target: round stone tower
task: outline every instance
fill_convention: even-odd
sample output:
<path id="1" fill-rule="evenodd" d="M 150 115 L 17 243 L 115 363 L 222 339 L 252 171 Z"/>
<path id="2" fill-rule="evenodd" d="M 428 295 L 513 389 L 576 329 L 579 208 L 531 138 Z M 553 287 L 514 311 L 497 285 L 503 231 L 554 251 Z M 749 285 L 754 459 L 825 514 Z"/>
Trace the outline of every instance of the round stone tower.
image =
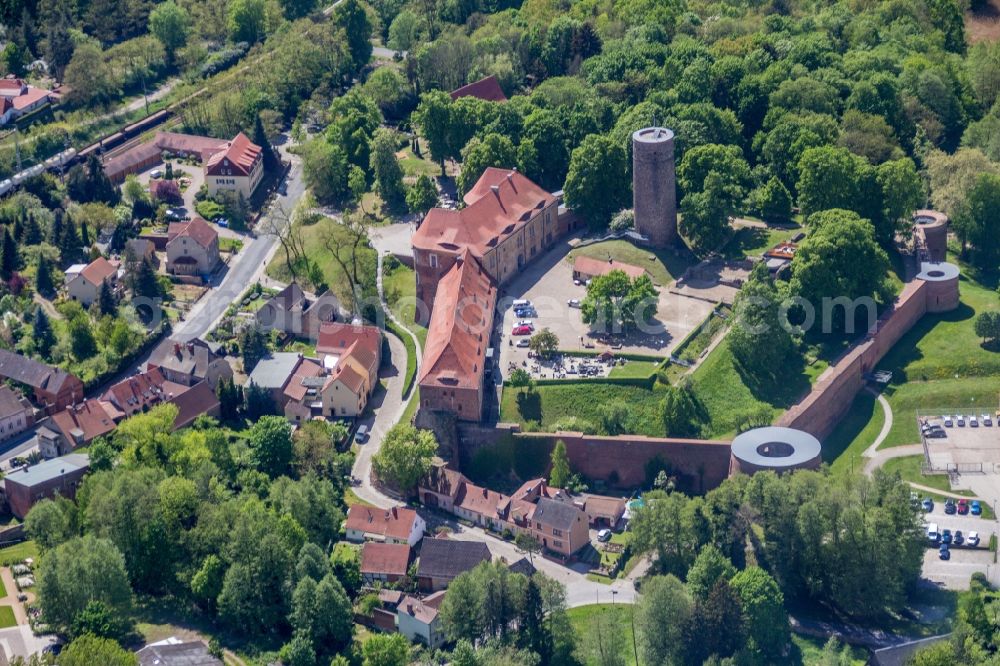
<path id="1" fill-rule="evenodd" d="M 634 132 L 632 136 L 633 160 L 633 205 L 636 231 L 647 237 L 654 247 L 662 248 L 673 244 L 677 235 L 677 211 L 674 156 L 674 133 L 669 129 L 658 127 L 648 127 Z"/>

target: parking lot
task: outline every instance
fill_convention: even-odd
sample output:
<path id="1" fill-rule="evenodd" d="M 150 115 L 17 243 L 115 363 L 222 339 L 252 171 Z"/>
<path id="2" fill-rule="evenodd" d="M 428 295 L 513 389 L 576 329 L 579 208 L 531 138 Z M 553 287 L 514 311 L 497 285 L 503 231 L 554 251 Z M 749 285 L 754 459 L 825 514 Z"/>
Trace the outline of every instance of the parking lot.
<path id="1" fill-rule="evenodd" d="M 194 215 L 195 195 L 204 183 L 204 170 L 201 166 L 182 163 L 180 160 L 170 160 L 173 166 L 174 172 L 183 171 L 185 177 L 191 181 L 189 186 L 181 193 L 184 200 L 184 206 L 190 215 Z M 152 173 L 158 172 L 162 175 L 165 171 L 165 164 L 159 164 L 137 175 L 138 181 L 148 188 Z"/>
<path id="2" fill-rule="evenodd" d="M 927 548 L 924 555 L 923 574 L 925 578 L 951 589 L 968 589 L 969 580 L 972 574 L 978 571 L 995 580 L 997 572 L 993 554 L 989 549 L 990 537 L 997 533 L 997 522 L 972 515 L 944 514 L 944 502 L 935 502 L 934 510 L 924 515 L 925 529 L 928 523 L 936 523 L 939 530 L 949 529 L 953 534 L 958 529 L 966 538 L 971 531 L 977 532 L 980 539 L 979 546 L 974 548 L 966 545 L 950 547 L 950 560 L 940 560 L 938 547 L 927 541 Z"/>
<path id="3" fill-rule="evenodd" d="M 996 466 L 1000 466 L 1000 429 L 994 416 L 986 412 L 990 425 L 985 424 L 982 411 L 975 412 L 977 427 L 972 427 L 970 418 L 972 411 L 967 409 L 960 422 L 954 411 L 948 412 L 952 425 L 947 425 L 940 411 L 932 415 L 918 417 L 927 431 L 925 439 L 931 466 L 936 470 L 956 469 L 960 471 L 975 471 L 992 472 Z"/>
<path id="4" fill-rule="evenodd" d="M 518 318 L 509 304 L 512 299 L 526 299 L 531 301 L 537 314 L 531 317 L 535 331 L 548 327 L 559 338 L 559 349 L 600 352 L 610 348 L 612 341 L 616 348 L 612 351 L 654 355 L 665 357 L 696 327 L 710 314 L 714 307 L 712 302 L 670 293 L 666 287 L 659 289 L 657 315 L 644 332 L 638 332 L 626 338 L 607 339 L 591 330 L 582 320 L 580 308 L 568 306 L 569 299 L 583 300 L 586 295 L 586 286 L 573 284 L 571 264 L 562 260 L 571 248 L 567 243 L 561 243 L 545 255 L 532 261 L 519 276 L 505 286 L 505 301 L 498 306 L 501 310 L 500 368 L 505 370 L 511 362 L 520 367 L 528 360 L 528 348 L 515 346 L 520 336 L 512 336 L 511 331 Z"/>

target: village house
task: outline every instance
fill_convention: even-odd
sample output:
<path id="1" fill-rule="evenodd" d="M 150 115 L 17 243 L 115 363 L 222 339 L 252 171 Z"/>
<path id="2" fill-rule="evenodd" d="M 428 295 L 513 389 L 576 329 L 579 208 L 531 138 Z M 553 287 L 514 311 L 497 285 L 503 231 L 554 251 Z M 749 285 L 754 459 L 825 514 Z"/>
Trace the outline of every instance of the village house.
<path id="1" fill-rule="evenodd" d="M 83 385 L 79 378 L 63 370 L 6 350 L 0 349 L 0 380 L 8 380 L 32 389 L 34 403 L 49 415 L 68 406 L 83 398 L 84 392 Z"/>
<path id="2" fill-rule="evenodd" d="M 151 260 L 155 259 L 155 245 L 151 240 L 144 238 L 134 238 L 127 241 L 122 255 L 128 263 L 137 263 L 146 260 Z"/>
<path id="3" fill-rule="evenodd" d="M 12 77 L 0 79 L 0 126 L 5 125 L 21 117 L 39 109 L 51 103 L 53 96 L 51 91 L 29 85 L 23 79 Z"/>
<path id="4" fill-rule="evenodd" d="M 258 361 L 249 376 L 247 384 L 252 384 L 268 393 L 278 411 L 282 411 L 289 401 L 300 402 L 305 398 L 308 392 L 301 382 L 302 378 L 319 376 L 323 370 L 315 361 L 305 358 L 300 352 L 274 352 Z M 313 391 L 310 397 L 314 398 L 317 392 Z M 297 382 L 294 377 L 300 378 Z M 286 388 L 290 389 L 286 394 Z"/>
<path id="5" fill-rule="evenodd" d="M 317 340 L 322 323 L 335 322 L 340 312 L 340 301 L 328 290 L 313 300 L 309 299 L 297 283 L 293 282 L 266 302 L 255 314 L 256 321 L 264 331 L 278 330 L 295 337 Z"/>
<path id="6" fill-rule="evenodd" d="M 362 545 L 360 561 L 360 571 L 363 581 L 368 585 L 373 585 L 377 583 L 395 583 L 406 577 L 412 553 L 411 547 L 407 544 L 367 542 Z"/>
<path id="7" fill-rule="evenodd" d="M 349 507 L 345 526 L 347 540 L 357 543 L 368 541 L 402 544 L 414 546 L 422 539 L 426 528 L 426 523 L 413 509 L 398 507 L 383 509 L 356 504 Z"/>
<path id="8" fill-rule="evenodd" d="M 116 428 L 115 416 L 121 418 L 115 407 L 104 401 L 96 399 L 87 399 L 52 415 L 50 422 L 51 429 L 58 437 L 56 443 L 59 454 L 67 453 L 78 447 L 87 445 L 98 437 L 108 434 Z"/>
<path id="9" fill-rule="evenodd" d="M 169 399 L 168 402 L 176 406 L 178 411 L 173 424 L 173 431 L 189 426 L 200 416 L 207 416 L 219 418 L 221 413 L 221 404 L 215 392 L 206 381 L 202 381 Z"/>
<path id="10" fill-rule="evenodd" d="M 103 257 L 99 257 L 89 264 L 72 266 L 65 272 L 66 287 L 67 293 L 71 300 L 79 301 L 84 307 L 88 307 L 98 299 L 103 285 L 107 284 L 112 287 L 117 278 L 118 268 Z"/>
<path id="11" fill-rule="evenodd" d="M 233 370 L 221 352 L 219 345 L 198 339 L 183 342 L 168 338 L 162 341 L 151 354 L 147 363 L 147 370 L 158 368 L 166 380 L 187 386 L 192 386 L 205 380 L 214 392 L 220 380 L 230 380 L 233 376 Z"/>
<path id="12" fill-rule="evenodd" d="M 129 174 L 139 173 L 163 162 L 164 155 L 171 155 L 184 158 L 193 158 L 204 164 L 210 157 L 224 150 L 229 143 L 224 140 L 201 136 L 169 132 L 157 132 L 151 141 L 141 143 L 109 159 L 104 164 L 104 171 L 112 182 L 118 184 L 122 183 Z"/>
<path id="13" fill-rule="evenodd" d="M 0 385 L 0 442 L 6 441 L 25 431 L 34 424 L 34 408 L 26 398 L 19 392 L 5 386 Z"/>
<path id="14" fill-rule="evenodd" d="M 350 323 L 324 323 L 320 326 L 316 348 L 326 374 L 326 379 L 321 388 L 322 414 L 328 417 L 355 417 L 362 414 L 378 383 L 378 371 L 381 363 L 382 333 L 377 327 Z"/>
<path id="15" fill-rule="evenodd" d="M 446 594 L 444 589 L 420 599 L 413 596 L 404 597 L 397 606 L 397 624 L 398 632 L 404 636 L 412 643 L 420 643 L 433 649 L 439 647 L 445 642 L 446 638 L 439 615 L 439 609 Z"/>
<path id="16" fill-rule="evenodd" d="M 145 411 L 160 404 L 169 403 L 174 405 L 179 409 L 173 425 L 173 431 L 190 425 L 200 415 L 219 416 L 220 406 L 217 396 L 206 381 L 201 381 L 190 387 L 167 380 L 159 368 L 152 368 L 115 384 L 106 391 L 102 399 L 117 411 L 113 415 L 115 422 Z"/>
<path id="17" fill-rule="evenodd" d="M 171 223 L 168 228 L 168 238 L 166 246 L 167 263 L 166 268 L 168 273 L 175 275 L 209 275 L 218 267 L 220 260 L 218 232 L 202 218 L 197 216 L 189 221 Z"/>
<path id="18" fill-rule="evenodd" d="M 444 538 L 428 538 L 423 540 L 418 561 L 417 576 L 418 588 L 425 592 L 435 592 L 446 589 L 451 582 L 461 574 L 474 568 L 481 563 L 491 561 L 492 555 L 486 544 L 481 542 L 455 540 Z"/>
<path id="19" fill-rule="evenodd" d="M 249 200 L 263 176 L 263 155 L 261 147 L 251 142 L 247 136 L 240 131 L 233 140 L 227 143 L 224 149 L 211 156 L 205 164 L 205 179 L 209 195 L 214 197 L 221 191 L 235 192 Z"/>
<path id="20" fill-rule="evenodd" d="M 495 76 L 491 75 L 461 87 L 451 92 L 450 96 L 453 101 L 464 97 L 472 97 L 487 101 L 498 102 L 503 102 L 508 100 Z"/>
<path id="21" fill-rule="evenodd" d="M 74 499 L 77 488 L 89 468 L 89 458 L 84 454 L 70 454 L 62 457 L 44 461 L 34 465 L 11 471 L 3 479 L 4 492 L 11 512 L 17 518 L 23 520 L 34 504 L 44 499 L 51 498 L 57 495 L 70 499 Z"/>
<path id="22" fill-rule="evenodd" d="M 589 526 L 616 526 L 625 510 L 625 500 L 594 495 L 574 497 L 562 489 L 549 487 L 544 479 L 528 480 L 510 496 L 473 484 L 460 473 L 447 468 L 443 461 L 436 460 L 429 474 L 418 485 L 418 497 L 425 506 L 444 510 L 484 528 L 497 532 L 508 530 L 514 534 L 524 533 L 534 537 L 545 550 L 564 558 L 570 557 L 589 543 Z M 593 517 L 585 509 L 589 503 Z"/>

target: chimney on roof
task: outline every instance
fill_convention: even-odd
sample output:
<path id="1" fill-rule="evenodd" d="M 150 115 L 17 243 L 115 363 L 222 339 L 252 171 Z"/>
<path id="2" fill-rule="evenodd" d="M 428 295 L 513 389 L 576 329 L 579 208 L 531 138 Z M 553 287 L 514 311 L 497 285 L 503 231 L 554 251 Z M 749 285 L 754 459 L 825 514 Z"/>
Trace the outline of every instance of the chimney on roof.
<path id="1" fill-rule="evenodd" d="M 499 185 L 491 185 L 491 190 L 498 198 L 499 200 Z"/>
<path id="2" fill-rule="evenodd" d="M 398 516 L 397 507 L 393 507 L 392 510 L 392 515 L 394 519 L 398 518 Z"/>
<path id="3" fill-rule="evenodd" d="M 194 345 L 193 341 L 189 341 L 187 344 L 187 348 L 189 353 L 193 354 L 195 345 Z"/>
<path id="4" fill-rule="evenodd" d="M 174 344 L 174 351 L 175 355 L 180 356 L 181 354 L 181 348 L 180 343 L 176 342 Z"/>
<path id="5" fill-rule="evenodd" d="M 407 612 L 412 615 L 414 612 L 414 608 L 412 603 L 408 603 L 407 606 Z"/>

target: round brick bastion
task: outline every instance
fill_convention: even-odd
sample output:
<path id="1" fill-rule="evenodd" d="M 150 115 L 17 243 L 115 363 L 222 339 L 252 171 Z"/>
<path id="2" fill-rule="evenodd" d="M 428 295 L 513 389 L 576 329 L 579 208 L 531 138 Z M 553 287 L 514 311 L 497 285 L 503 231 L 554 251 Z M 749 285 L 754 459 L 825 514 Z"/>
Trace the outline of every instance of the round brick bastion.
<path id="1" fill-rule="evenodd" d="M 960 275 L 959 269 L 956 265 L 946 262 L 922 262 L 920 268 L 920 272 L 916 278 L 925 282 L 927 310 L 930 313 L 939 313 L 953 310 L 960 305 L 960 293 L 959 289 Z"/>
<path id="2" fill-rule="evenodd" d="M 797 469 L 815 469 L 821 465 L 821 443 L 816 437 L 804 431 L 786 427 L 770 426 L 749 430 L 737 436 L 733 441 L 731 447 L 731 473 L 738 471 L 747 474 L 751 474 L 765 470 L 781 472 Z"/>

